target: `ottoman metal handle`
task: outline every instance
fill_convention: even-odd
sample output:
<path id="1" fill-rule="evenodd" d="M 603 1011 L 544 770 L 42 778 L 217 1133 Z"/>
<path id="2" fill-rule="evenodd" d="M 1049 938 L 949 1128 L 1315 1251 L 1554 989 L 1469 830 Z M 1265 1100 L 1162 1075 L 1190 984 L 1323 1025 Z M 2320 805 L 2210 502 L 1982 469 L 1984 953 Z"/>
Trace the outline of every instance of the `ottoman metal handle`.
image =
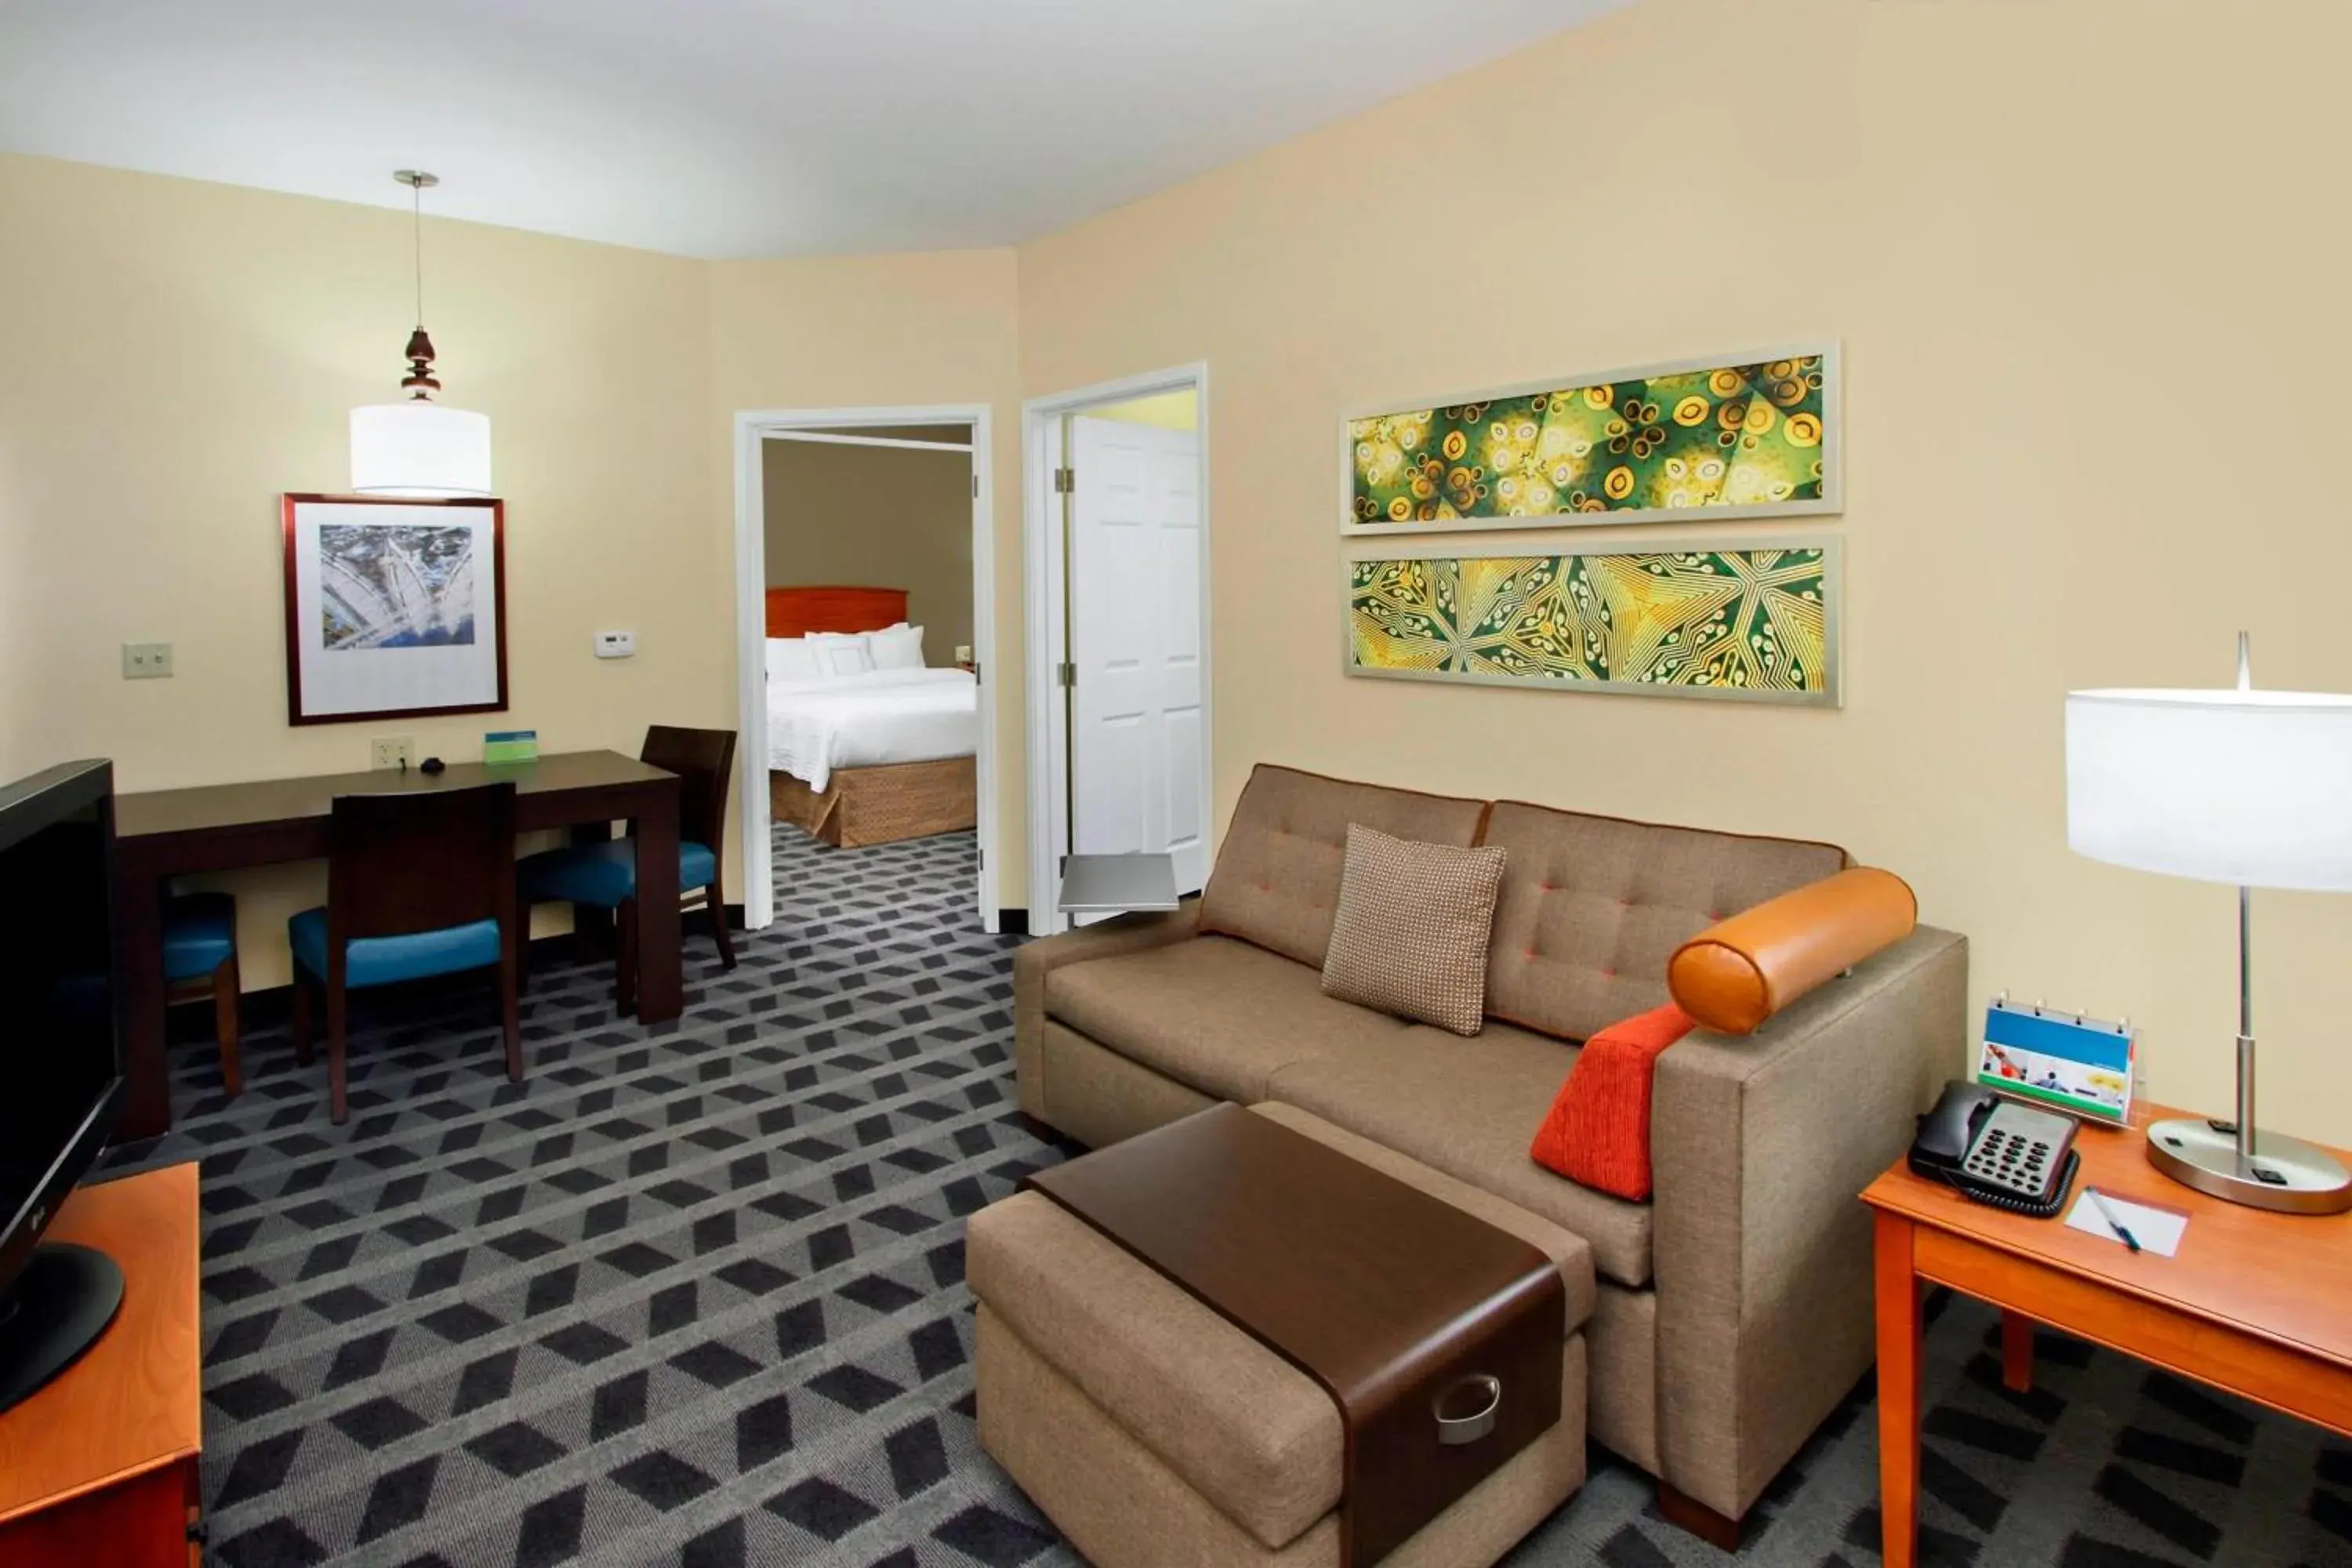
<path id="1" fill-rule="evenodd" d="M 1490 1374 L 1469 1374 L 1458 1379 L 1443 1389 L 1433 1401 L 1433 1412 L 1437 1425 L 1439 1444 L 1448 1446 L 1466 1445 L 1484 1437 L 1495 1429 L 1502 1394 L 1501 1380 Z M 1469 1415 L 1450 1417 L 1444 1413 L 1454 1395 L 1469 1390 L 1483 1397 L 1483 1405 Z"/>

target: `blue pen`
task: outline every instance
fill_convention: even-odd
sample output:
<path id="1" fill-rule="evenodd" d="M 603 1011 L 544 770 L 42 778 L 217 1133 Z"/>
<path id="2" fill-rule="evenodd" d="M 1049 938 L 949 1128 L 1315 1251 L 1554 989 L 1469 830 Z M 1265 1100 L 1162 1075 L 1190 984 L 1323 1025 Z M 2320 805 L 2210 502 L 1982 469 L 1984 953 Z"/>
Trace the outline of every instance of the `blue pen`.
<path id="1" fill-rule="evenodd" d="M 2142 1250 L 2141 1245 L 2130 1230 L 2123 1225 L 2108 1204 L 2104 1194 L 2096 1187 L 2085 1186 L 2085 1193 L 2111 1229 L 2126 1246 L 2132 1253 L 2137 1254 Z"/>

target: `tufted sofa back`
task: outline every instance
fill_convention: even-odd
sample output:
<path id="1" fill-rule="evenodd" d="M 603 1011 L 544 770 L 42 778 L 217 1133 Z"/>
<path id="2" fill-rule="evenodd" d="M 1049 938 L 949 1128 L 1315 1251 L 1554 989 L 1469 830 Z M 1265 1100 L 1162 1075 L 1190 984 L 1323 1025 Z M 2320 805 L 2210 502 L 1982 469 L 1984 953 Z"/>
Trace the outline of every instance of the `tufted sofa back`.
<path id="1" fill-rule="evenodd" d="M 1846 852 L 1828 844 L 1729 834 L 1598 816 L 1505 801 L 1493 805 L 1482 842 L 1507 849 L 1488 963 L 1486 1011 L 1494 1018 L 1580 1041 L 1612 1023 L 1667 1003 L 1667 961 L 1684 942 L 1723 919 L 1844 868 Z"/>
<path id="2" fill-rule="evenodd" d="M 1227 934 L 1318 969 L 1325 963 L 1344 865 L 1349 826 L 1355 822 L 1403 839 L 1467 847 L 1474 844 L 1488 803 L 1342 781 L 1262 763 L 1254 770 L 1227 829 L 1201 904 L 1201 931 Z"/>

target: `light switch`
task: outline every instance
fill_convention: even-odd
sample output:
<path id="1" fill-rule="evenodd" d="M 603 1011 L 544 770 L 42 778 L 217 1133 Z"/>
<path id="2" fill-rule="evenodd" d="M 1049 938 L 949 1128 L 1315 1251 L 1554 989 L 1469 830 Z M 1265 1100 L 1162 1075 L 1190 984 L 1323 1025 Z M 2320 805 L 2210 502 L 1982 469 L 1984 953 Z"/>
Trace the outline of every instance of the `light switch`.
<path id="1" fill-rule="evenodd" d="M 122 677 L 127 679 L 170 678 L 173 674 L 173 647 L 170 643 L 126 644 L 121 645 Z"/>
<path id="2" fill-rule="evenodd" d="M 606 659 L 632 658 L 635 651 L 635 636 L 633 631 L 615 630 L 596 632 L 594 639 L 594 650 L 597 658 Z"/>

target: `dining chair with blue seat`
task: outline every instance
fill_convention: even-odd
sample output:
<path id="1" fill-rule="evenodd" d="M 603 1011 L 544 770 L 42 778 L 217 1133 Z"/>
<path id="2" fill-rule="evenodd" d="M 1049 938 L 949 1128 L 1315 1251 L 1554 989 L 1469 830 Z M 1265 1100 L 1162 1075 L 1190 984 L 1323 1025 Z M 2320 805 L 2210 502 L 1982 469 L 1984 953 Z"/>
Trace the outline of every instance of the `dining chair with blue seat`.
<path id="1" fill-rule="evenodd" d="M 735 731 L 652 725 L 640 750 L 640 761 L 679 775 L 679 884 L 684 908 L 708 910 L 722 968 L 731 970 L 737 962 L 726 913 L 721 865 L 727 800 L 737 739 Z M 618 931 L 615 995 L 621 1012 L 634 1011 L 638 942 L 635 839 L 627 837 L 574 844 L 526 858 L 520 865 L 520 899 L 525 910 L 537 902 L 560 902 L 615 911 Z"/>
<path id="2" fill-rule="evenodd" d="M 310 1060 L 314 991 L 323 994 L 327 1017 L 331 1120 L 341 1124 L 348 1116 L 346 1044 L 348 991 L 497 967 L 508 1079 L 519 1082 L 523 1077 L 518 990 L 520 934 L 515 891 L 515 785 L 500 783 L 464 788 L 337 796 L 331 815 L 328 904 L 292 916 L 288 933 L 294 962 L 294 1034 L 299 1059 Z"/>
<path id="3" fill-rule="evenodd" d="M 233 895 L 210 890 L 175 896 L 167 900 L 163 916 L 163 949 L 166 1001 L 173 1003 L 208 998 L 213 1002 L 222 1077 L 226 1095 L 234 1099 L 242 1089 L 240 1051 L 240 972 L 236 937 L 236 910 Z"/>

